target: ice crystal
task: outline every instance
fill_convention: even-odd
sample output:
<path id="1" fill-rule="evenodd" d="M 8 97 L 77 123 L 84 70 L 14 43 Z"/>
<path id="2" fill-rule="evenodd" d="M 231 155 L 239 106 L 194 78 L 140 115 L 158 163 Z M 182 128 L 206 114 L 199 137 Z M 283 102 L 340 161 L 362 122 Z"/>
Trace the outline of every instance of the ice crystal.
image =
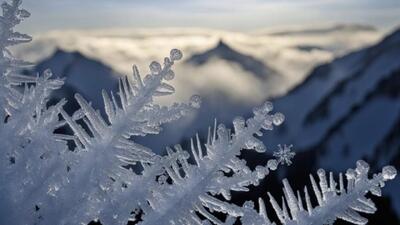
<path id="1" fill-rule="evenodd" d="M 280 145 L 277 146 L 279 147 L 278 151 L 274 152 L 273 155 L 273 156 L 277 158 L 278 163 L 283 163 L 287 165 L 291 165 L 292 164 L 292 160 L 295 156 L 295 152 L 291 151 L 292 145 L 286 146 L 288 145 L 284 145 L 283 147 Z"/>
<path id="2" fill-rule="evenodd" d="M 342 173 L 339 174 L 339 188 L 331 171 L 327 177 L 325 170 L 321 169 L 317 172 L 319 179 L 319 186 L 315 181 L 314 177 L 310 175 L 312 189 L 315 195 L 318 205 L 313 207 L 308 188 L 304 187 L 304 199 L 299 191 L 295 192 L 292 188 L 287 179 L 283 179 L 284 189 L 284 195 L 281 207 L 276 199 L 269 193 L 268 194 L 271 204 L 282 224 L 293 225 L 308 225 L 333 224 L 338 218 L 354 224 L 361 225 L 365 224 L 369 221 L 358 213 L 374 214 L 377 209 L 373 201 L 365 196 L 370 192 L 375 195 L 379 195 L 377 191 L 383 187 L 386 181 L 394 179 L 394 176 L 385 176 L 387 170 L 391 174 L 396 174 L 396 170 L 391 166 L 384 167 L 382 173 L 374 174 L 373 178 L 368 178 L 369 166 L 366 162 L 359 160 L 357 164 L 356 170 L 350 169 L 346 172 L 347 186 L 346 189 Z M 249 209 L 246 213 L 253 216 L 246 221 L 242 220 L 243 224 L 251 224 L 268 225 L 272 224 L 265 211 L 265 205 L 261 198 L 259 204 L 259 215 Z"/>
<path id="3" fill-rule="evenodd" d="M 210 224 L 233 224 L 239 221 L 246 225 L 276 224 L 269 219 L 264 202 L 260 197 L 257 211 L 253 202 L 247 200 L 242 207 L 231 202 L 232 192 L 246 192 L 280 166 L 290 165 L 295 154 L 288 145 L 281 146 L 273 155 L 277 158 L 268 160 L 251 169 L 242 155 L 243 149 L 251 150 L 263 156 L 267 149 L 259 138 L 263 131 L 269 131 L 284 122 L 284 114 L 272 113 L 273 107 L 271 101 L 253 109 L 254 115 L 247 119 L 238 117 L 233 120 L 233 130 L 216 123 L 204 139 L 197 135 L 191 139 L 187 150 L 179 144 L 172 147 L 166 147 L 166 155 L 158 155 L 151 149 L 136 142 L 136 136 L 155 135 L 161 132 L 163 124 L 173 122 L 199 108 L 201 104 L 201 98 L 194 94 L 187 103 L 175 103 L 169 106 L 162 106 L 155 103 L 155 98 L 173 94 L 176 89 L 167 82 L 175 78 L 172 66 L 184 56 L 174 48 L 162 63 L 152 62 L 149 67 L 149 73 L 142 79 L 138 68 L 134 65 L 132 75 L 120 78 L 117 93 L 102 91 L 106 115 L 105 117 L 78 93 L 74 96 L 80 108 L 71 115 L 64 110 L 65 98 L 53 105 L 48 102 L 52 92 L 62 87 L 64 80 L 54 77 L 49 70 L 35 76 L 26 76 L 19 73 L 29 64 L 13 56 L 8 47 L 31 41 L 31 36 L 14 31 L 14 27 L 30 16 L 29 12 L 21 8 L 21 0 L 12 0 L 1 5 L 3 13 L 0 19 L 0 104 L 1 109 L 0 138 L 1 159 L 0 166 L 0 224 L 86 224 L 93 220 L 108 224 L 126 224 L 129 220 L 139 224 L 205 225 Z M 368 221 L 356 212 L 374 213 L 376 208 L 373 202 L 364 196 L 368 192 L 381 196 L 381 189 L 386 181 L 394 179 L 397 173 L 395 167 L 385 166 L 381 172 L 368 179 L 369 164 L 359 160 L 356 169 L 349 169 L 346 174 L 347 188 L 344 187 L 343 175 L 339 174 L 339 189 L 332 173 L 329 173 L 329 183 L 325 170 L 318 170 L 319 184 L 310 176 L 312 186 L 318 205 L 312 206 L 308 189 L 304 188 L 305 206 L 300 192 L 295 193 L 284 178 L 284 199 L 282 206 L 268 193 L 271 204 L 282 224 L 331 224 L 338 218 L 357 224 L 364 224 Z M 60 133 L 58 128 L 68 128 L 73 133 Z"/>

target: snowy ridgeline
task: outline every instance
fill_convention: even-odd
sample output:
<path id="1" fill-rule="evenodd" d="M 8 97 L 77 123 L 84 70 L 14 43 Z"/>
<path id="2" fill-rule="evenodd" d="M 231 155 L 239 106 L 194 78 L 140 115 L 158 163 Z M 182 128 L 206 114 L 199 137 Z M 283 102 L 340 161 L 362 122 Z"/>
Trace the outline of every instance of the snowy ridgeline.
<path id="1" fill-rule="evenodd" d="M 14 27 L 31 14 L 20 8 L 21 0 L 2 3 L 3 14 L 0 18 L 1 77 L 0 98 L 2 122 L 0 126 L 0 148 L 2 152 L 0 167 L 0 224 L 86 224 L 93 220 L 98 220 L 105 224 L 126 224 L 129 220 L 141 224 L 233 224 L 239 222 L 246 225 L 275 224 L 331 224 L 338 218 L 356 224 L 367 224 L 367 220 L 358 213 L 375 213 L 375 204 L 365 196 L 368 192 L 379 196 L 386 181 L 394 179 L 398 171 L 392 166 L 383 167 L 382 172 L 369 176 L 369 165 L 363 161 L 358 161 L 356 167 L 335 179 L 333 173 L 327 173 L 321 169 L 317 172 L 319 183 L 310 175 L 313 198 L 308 188 L 295 192 L 287 180 L 283 179 L 284 193 L 281 204 L 270 194 L 260 197 L 258 204 L 248 201 L 241 205 L 230 203 L 231 191 L 242 192 L 248 191 L 250 186 L 256 186 L 268 175 L 284 165 L 290 165 L 295 154 L 291 150 L 291 146 L 280 146 L 274 154 L 275 159 L 270 159 L 252 169 L 247 166 L 247 162 L 240 157 L 243 149 L 251 149 L 261 154 L 267 150 L 259 138 L 263 131 L 268 131 L 283 123 L 285 117 L 280 113 L 272 113 L 273 107 L 269 101 L 253 110 L 254 116 L 247 119 L 237 117 L 233 122 L 233 131 L 221 124 L 213 126 L 207 138 L 196 136 L 190 140 L 190 150 L 185 150 L 179 145 L 167 149 L 167 155 L 158 155 L 151 149 L 135 142 L 135 137 L 160 133 L 162 124 L 170 123 L 190 113 L 200 107 L 201 101 L 198 96 L 192 96 L 188 103 L 177 103 L 168 107 L 155 104 L 153 98 L 174 94 L 174 88 L 166 82 L 175 77 L 172 67 L 182 56 L 181 51 L 174 49 L 162 64 L 155 62 L 150 63 L 150 73 L 143 78 L 134 66 L 132 76 L 119 79 L 118 94 L 102 91 L 106 115 L 106 119 L 80 95 L 76 93 L 75 98 L 80 108 L 70 116 L 63 108 L 66 101 L 62 100 L 53 105 L 48 102 L 50 94 L 64 84 L 63 79 L 53 79 L 50 70 L 35 77 L 21 75 L 18 71 L 30 64 L 13 57 L 7 47 L 31 41 L 31 37 L 14 31 Z M 269 200 L 277 216 L 267 216 L 265 198 Z M 279 221 L 274 222 L 269 219 L 276 217 Z"/>

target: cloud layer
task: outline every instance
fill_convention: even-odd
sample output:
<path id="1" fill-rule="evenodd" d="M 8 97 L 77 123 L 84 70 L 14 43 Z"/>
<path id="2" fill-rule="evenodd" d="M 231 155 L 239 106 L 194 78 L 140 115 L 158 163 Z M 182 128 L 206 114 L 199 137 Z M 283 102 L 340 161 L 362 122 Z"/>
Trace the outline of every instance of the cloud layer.
<path id="1" fill-rule="evenodd" d="M 294 85 L 302 81 L 308 72 L 316 65 L 331 60 L 337 56 L 373 43 L 382 37 L 382 32 L 357 26 L 344 26 L 331 28 L 323 32 L 324 28 L 312 32 L 289 32 L 277 34 L 271 31 L 237 32 L 209 29 L 184 29 L 180 28 L 156 29 L 119 29 L 54 31 L 34 36 L 34 41 L 30 44 L 13 50 L 17 55 L 30 61 L 37 62 L 51 55 L 56 48 L 60 48 L 70 51 L 78 51 L 89 57 L 100 61 L 110 66 L 121 74 L 130 74 L 132 64 L 137 64 L 144 73 L 148 71 L 147 66 L 153 60 L 162 61 L 163 57 L 169 54 L 169 50 L 173 48 L 180 48 L 185 55 L 184 60 L 192 55 L 214 47 L 221 39 L 234 49 L 257 58 L 280 73 L 282 78 L 277 82 L 269 82 L 263 83 L 247 72 L 243 71 L 238 65 L 219 59 L 200 67 L 189 65 L 183 62 L 177 64 L 176 68 L 177 78 L 173 81 L 177 90 L 177 96 L 167 101 L 187 99 L 192 93 L 205 94 L 222 92 L 235 100 L 260 101 L 269 96 L 281 94 Z M 301 31 L 307 31 L 304 27 Z"/>

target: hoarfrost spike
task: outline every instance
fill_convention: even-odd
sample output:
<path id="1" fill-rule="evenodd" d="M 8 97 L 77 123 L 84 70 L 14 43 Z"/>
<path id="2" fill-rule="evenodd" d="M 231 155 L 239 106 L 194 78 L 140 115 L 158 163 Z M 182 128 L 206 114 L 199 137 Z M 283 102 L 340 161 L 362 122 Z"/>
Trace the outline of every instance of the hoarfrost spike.
<path id="1" fill-rule="evenodd" d="M 157 201 L 163 203 L 169 203 L 161 206 L 152 205 L 151 209 L 145 210 L 142 225 L 147 224 L 180 224 L 179 221 L 192 220 L 194 215 L 192 211 L 195 211 L 214 223 L 219 224 L 231 224 L 232 218 L 242 217 L 244 213 L 254 209 L 248 205 L 251 203 L 246 204 L 242 207 L 237 206 L 214 197 L 220 194 L 226 201 L 231 198 L 231 191 L 248 191 L 248 185 L 258 185 L 260 179 L 262 179 L 268 174 L 270 165 L 264 166 L 257 166 L 253 171 L 247 166 L 245 161 L 238 158 L 242 150 L 249 147 L 258 152 L 260 148 L 256 143 L 260 143 L 256 137 L 259 132 L 264 129 L 262 125 L 265 120 L 271 120 L 271 116 L 267 110 L 263 111 L 257 111 L 253 117 L 247 120 L 240 129 L 235 129 L 233 134 L 222 124 L 217 125 L 216 119 L 214 124 L 213 133 L 209 132 L 209 137 L 205 146 L 207 154 L 203 156 L 199 137 L 196 134 L 196 147 L 193 138 L 190 143 L 191 151 L 196 163 L 195 165 L 189 164 L 186 157 L 178 162 L 177 164 L 171 149 L 167 149 L 168 156 L 165 168 L 169 177 L 172 181 L 171 185 L 149 193 L 149 197 L 148 201 L 153 203 Z M 226 214 L 230 218 L 225 221 L 219 221 L 211 212 L 218 212 Z M 269 221 L 265 218 L 260 218 L 261 214 L 257 213 L 256 214 L 259 221 Z M 187 152 L 178 147 L 176 152 Z M 246 221 L 254 221 L 249 218 L 240 218 Z M 164 195 L 156 194 L 161 192 L 168 193 Z M 275 168 L 282 163 L 276 162 Z M 232 173 L 229 177 L 223 173 Z M 202 219 L 197 217 L 196 221 Z M 272 160 L 267 163 L 271 164 Z"/>
<path id="2" fill-rule="evenodd" d="M 381 173 L 374 174 L 372 178 L 368 178 L 369 165 L 364 161 L 357 161 L 357 166 L 355 170 L 349 168 L 346 179 L 352 183 L 348 190 L 343 190 L 343 177 L 339 176 L 340 190 L 336 190 L 336 183 L 333 178 L 333 175 L 330 175 L 330 187 L 327 186 L 326 173 L 323 169 L 318 170 L 319 184 L 318 186 L 312 175 L 310 175 L 311 183 L 319 205 L 313 208 L 308 191 L 306 186 L 304 190 L 307 208 L 306 212 L 298 201 L 302 201 L 299 192 L 297 199 L 290 185 L 286 179 L 283 180 L 285 197 L 283 197 L 282 210 L 273 196 L 268 192 L 271 204 L 275 211 L 281 223 L 291 225 L 309 225 L 332 224 L 337 219 L 341 219 L 354 224 L 361 225 L 365 224 L 369 221 L 358 213 L 359 212 L 370 214 L 375 213 L 376 207 L 372 200 L 367 198 L 365 195 L 373 190 L 382 188 L 385 182 L 394 179 L 397 173 L 394 167 L 390 166 L 384 167 Z M 291 215 L 287 212 L 286 202 L 288 205 Z"/>
<path id="3" fill-rule="evenodd" d="M 80 107 L 70 116 L 63 108 L 67 100 L 63 99 L 53 105 L 48 104 L 52 93 L 63 85 L 64 79 L 53 78 L 50 69 L 34 76 L 27 76 L 20 73 L 30 64 L 13 56 L 9 47 L 31 41 L 31 36 L 14 31 L 16 26 L 31 15 L 21 7 L 22 0 L 9 0 L 1 4 L 2 14 L 0 18 L 0 148 L 3 154 L 0 166 L 0 224 L 36 224 L 40 225 L 55 224 L 87 224 L 91 221 L 100 221 L 104 224 L 116 224 L 125 225 L 129 219 L 137 224 L 180 225 L 232 225 L 240 221 L 244 225 L 277 225 L 268 218 L 266 207 L 262 199 L 258 199 L 258 211 L 253 201 L 246 201 L 241 207 L 229 202 L 233 191 L 249 191 L 249 186 L 257 186 L 271 171 L 275 171 L 281 165 L 290 165 L 295 154 L 288 145 L 280 146 L 274 154 L 275 158 L 251 169 L 241 155 L 244 148 L 260 153 L 268 150 L 259 139 L 263 130 L 271 130 L 285 121 L 285 115 L 271 112 L 274 106 L 269 101 L 253 110 L 254 116 L 246 120 L 241 117 L 234 118 L 232 130 L 214 121 L 204 145 L 197 134 L 190 141 L 190 151 L 184 150 L 180 145 L 166 148 L 166 155 L 158 155 L 149 148 L 136 142 L 136 137 L 160 133 L 164 124 L 177 120 L 201 106 L 201 97 L 193 95 L 187 103 L 176 103 L 169 106 L 162 106 L 155 103 L 156 97 L 173 94 L 176 89 L 168 82 L 176 76 L 171 67 L 183 56 L 179 50 L 173 48 L 162 63 L 152 62 L 149 66 L 149 73 L 142 79 L 137 67 L 133 66 L 131 75 L 120 77 L 117 91 L 101 92 L 104 101 L 106 118 L 78 93 L 74 96 Z M 394 179 L 398 173 L 394 167 L 388 166 L 371 178 L 368 177 L 369 165 L 363 161 L 358 161 L 355 169 L 349 169 L 344 176 L 340 173 L 338 185 L 332 173 L 327 174 L 324 170 L 317 171 L 319 183 L 310 175 L 311 185 L 318 202 L 313 208 L 307 187 L 304 188 L 304 206 L 300 191 L 294 192 L 287 179 L 283 180 L 283 193 L 281 206 L 269 192 L 269 200 L 282 225 L 310 225 L 331 224 L 338 218 L 356 224 L 365 224 L 368 220 L 358 213 L 373 213 L 377 210 L 373 201 L 365 196 L 368 192 L 380 196 L 385 182 Z M 67 126 L 67 133 L 55 133 Z M 191 163 L 189 151 L 193 155 L 195 163 Z M 224 214 L 220 219 L 216 213 Z"/>

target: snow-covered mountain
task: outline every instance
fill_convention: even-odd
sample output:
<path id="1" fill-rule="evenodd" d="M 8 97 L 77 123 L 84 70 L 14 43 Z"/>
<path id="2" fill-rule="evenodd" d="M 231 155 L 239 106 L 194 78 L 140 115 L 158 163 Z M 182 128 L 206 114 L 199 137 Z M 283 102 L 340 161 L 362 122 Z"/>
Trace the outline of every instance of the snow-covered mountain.
<path id="1" fill-rule="evenodd" d="M 234 49 L 228 45 L 221 39 L 216 46 L 204 52 L 192 55 L 186 62 L 195 65 L 203 65 L 212 60 L 219 59 L 224 60 L 228 62 L 237 64 L 244 70 L 249 72 L 253 74 L 260 79 L 266 79 L 272 76 L 277 76 L 277 72 L 273 69 L 266 65 L 261 61 L 252 56 L 244 54 Z"/>
<path id="2" fill-rule="evenodd" d="M 294 145 L 299 154 L 311 154 L 315 155 L 315 161 L 309 161 L 314 167 L 323 165 L 325 169 L 342 170 L 352 165 L 361 158 L 371 163 L 372 169 L 387 164 L 392 164 L 399 168 L 400 162 L 400 30 L 397 30 L 375 45 L 339 58 L 330 63 L 319 66 L 313 71 L 303 83 L 292 90 L 285 96 L 274 100 L 275 108 L 285 114 L 286 118 L 285 125 L 274 132 L 267 135 L 268 143 L 289 143 Z M 400 215 L 400 196 L 398 192 L 400 188 L 400 182 L 392 182 L 387 189 L 398 215 Z"/>
<path id="3" fill-rule="evenodd" d="M 91 102 L 95 108 L 102 109 L 103 107 L 103 101 L 101 95 L 101 90 L 104 89 L 108 91 L 115 90 L 118 84 L 118 77 L 111 68 L 95 60 L 90 59 L 77 52 L 67 52 L 63 50 L 57 49 L 53 55 L 39 63 L 34 70 L 40 73 L 47 69 L 51 69 L 51 70 L 55 76 L 65 77 L 65 84 L 61 89 L 56 91 L 53 97 L 57 99 L 62 98 L 67 98 L 70 102 L 74 102 L 73 97 L 74 93 L 79 93 Z"/>

